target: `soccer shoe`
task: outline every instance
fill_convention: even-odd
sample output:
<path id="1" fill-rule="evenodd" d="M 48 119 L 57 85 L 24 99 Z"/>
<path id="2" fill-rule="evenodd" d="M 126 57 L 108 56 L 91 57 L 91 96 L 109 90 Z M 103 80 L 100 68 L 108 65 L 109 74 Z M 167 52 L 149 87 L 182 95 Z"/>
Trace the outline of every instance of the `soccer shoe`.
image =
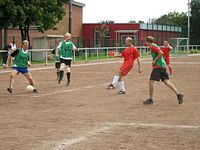
<path id="1" fill-rule="evenodd" d="M 62 80 L 63 79 L 59 79 L 58 82 L 58 84 L 60 84 Z"/>
<path id="2" fill-rule="evenodd" d="M 153 104 L 153 100 L 152 99 L 148 99 L 142 103 L 145 105 L 149 105 Z"/>
<path id="3" fill-rule="evenodd" d="M 178 104 L 182 104 L 183 103 L 183 99 L 184 95 L 180 94 L 177 94 L 177 96 Z"/>
<path id="4" fill-rule="evenodd" d="M 125 95 L 127 93 L 124 91 L 120 91 L 116 94 L 121 95 Z"/>
<path id="5" fill-rule="evenodd" d="M 67 81 L 66 86 L 68 87 L 70 85 L 70 81 Z"/>
<path id="6" fill-rule="evenodd" d="M 7 88 L 8 93 L 12 94 L 13 93 L 13 89 L 11 88 Z"/>
<path id="7" fill-rule="evenodd" d="M 35 90 L 34 88 L 33 93 L 39 93 L 39 92 L 36 88 Z"/>
<path id="8" fill-rule="evenodd" d="M 107 88 L 108 90 L 112 90 L 116 88 L 115 87 L 113 84 L 110 84 Z"/>

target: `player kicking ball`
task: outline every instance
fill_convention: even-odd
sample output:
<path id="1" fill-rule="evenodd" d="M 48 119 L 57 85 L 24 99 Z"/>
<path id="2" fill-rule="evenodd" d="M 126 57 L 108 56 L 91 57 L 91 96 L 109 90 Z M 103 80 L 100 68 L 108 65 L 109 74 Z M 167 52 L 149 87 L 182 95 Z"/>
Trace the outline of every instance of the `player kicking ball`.
<path id="1" fill-rule="evenodd" d="M 169 42 L 165 40 L 164 43 L 164 44 L 161 48 L 161 49 L 163 52 L 163 56 L 166 63 L 169 69 L 170 73 L 171 76 L 173 73 L 173 69 L 170 63 L 170 54 L 169 54 L 172 49 L 172 48 L 169 44 Z"/>
<path id="2" fill-rule="evenodd" d="M 28 69 L 28 67 L 31 67 L 31 65 L 29 61 L 30 52 L 29 54 L 28 49 L 29 43 L 26 39 L 25 41 L 24 39 L 22 48 L 20 48 L 10 52 L 10 56 L 14 58 L 13 67 L 13 69 L 11 73 L 10 80 L 10 84 L 8 89 L 7 87 L 7 91 L 10 93 L 13 93 L 13 89 L 15 78 L 19 73 L 22 73 L 28 80 L 30 85 L 33 86 L 33 93 L 38 93 L 38 91 L 34 86 L 33 78 L 32 78 L 31 74 Z"/>
<path id="3" fill-rule="evenodd" d="M 65 40 L 61 42 L 58 46 L 56 50 L 56 56 L 59 56 L 60 55 L 60 61 L 61 65 L 60 70 L 60 74 L 58 82 L 60 84 L 63 78 L 64 74 L 64 70 L 66 67 L 67 71 L 67 82 L 66 86 L 69 86 L 71 79 L 71 63 L 73 59 L 73 55 L 75 50 L 78 50 L 74 44 L 70 41 L 71 37 L 71 34 L 69 33 L 67 33 L 63 36 L 65 36 Z M 59 51 L 59 55 L 58 54 Z"/>
<path id="4" fill-rule="evenodd" d="M 126 94 L 125 88 L 124 84 L 123 77 L 128 76 L 126 75 L 130 72 L 134 65 L 134 61 L 137 59 L 138 64 L 139 68 L 138 72 L 141 73 L 142 73 L 141 65 L 140 60 L 140 55 L 137 49 L 133 44 L 133 42 L 132 38 L 128 37 L 127 37 L 125 41 L 127 48 L 124 49 L 121 54 L 116 54 L 114 57 L 124 58 L 124 62 L 120 68 L 119 69 L 119 73 L 113 77 L 113 81 L 112 82 L 108 87 L 108 89 L 115 89 L 116 85 L 119 84 L 120 91 L 116 94 L 124 95 L 122 94 Z"/>
<path id="5" fill-rule="evenodd" d="M 149 92 L 150 96 L 147 100 L 143 102 L 145 104 L 143 105 L 148 105 L 153 104 L 154 100 L 153 102 L 154 85 L 155 81 L 160 81 L 160 78 L 164 84 L 170 88 L 177 96 L 178 103 L 181 104 L 183 103 L 183 97 L 185 97 L 181 94 L 179 92 L 175 86 L 170 82 L 168 72 L 167 74 L 166 68 L 167 66 L 165 61 L 163 57 L 163 53 L 161 49 L 154 43 L 154 38 L 150 36 L 149 35 L 146 39 L 146 45 L 150 48 L 150 52 L 153 59 L 152 66 L 153 64 L 153 68 L 149 82 Z"/>

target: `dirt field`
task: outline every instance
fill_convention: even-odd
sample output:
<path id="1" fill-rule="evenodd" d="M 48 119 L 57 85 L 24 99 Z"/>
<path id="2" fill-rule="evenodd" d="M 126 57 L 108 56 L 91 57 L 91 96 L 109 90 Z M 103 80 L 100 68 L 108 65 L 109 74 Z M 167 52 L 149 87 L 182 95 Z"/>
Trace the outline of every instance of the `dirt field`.
<path id="1" fill-rule="evenodd" d="M 151 68 L 150 60 L 143 61 L 143 68 L 144 72 L 141 74 L 137 73 L 137 63 L 135 69 L 125 79 L 125 84 L 127 92 L 126 96 L 120 96 L 115 94 L 118 89 L 114 91 L 107 91 L 106 86 L 108 85 L 120 64 L 120 62 L 113 63 L 109 62 L 100 64 L 86 65 L 82 65 L 75 64 L 72 70 L 72 83 L 70 87 L 66 87 L 64 81 L 60 86 L 55 79 L 55 69 L 36 70 L 32 71 L 33 77 L 40 92 L 38 95 L 33 95 L 26 92 L 25 89 L 27 82 L 23 76 L 19 75 L 16 80 L 14 94 L 10 95 L 5 92 L 8 84 L 9 74 L 1 70 L 0 73 L 0 149 L 3 150 L 120 150 L 118 149 L 132 150 L 200 150 L 200 56 L 186 57 L 173 58 L 172 63 L 175 73 L 170 79 L 180 90 L 185 96 L 185 102 L 181 105 L 177 104 L 176 96 L 167 88 L 161 83 L 157 83 L 155 87 L 155 104 L 152 106 L 143 106 L 142 102 L 148 97 L 148 81 Z"/>

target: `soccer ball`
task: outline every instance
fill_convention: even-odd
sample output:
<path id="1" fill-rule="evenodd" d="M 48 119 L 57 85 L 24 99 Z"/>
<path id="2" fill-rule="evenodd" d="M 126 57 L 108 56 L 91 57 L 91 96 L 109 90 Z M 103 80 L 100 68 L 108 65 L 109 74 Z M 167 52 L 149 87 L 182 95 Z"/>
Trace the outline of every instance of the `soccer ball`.
<path id="1" fill-rule="evenodd" d="M 26 91 L 29 92 L 33 92 L 34 88 L 32 85 L 28 85 L 26 88 Z"/>
<path id="2" fill-rule="evenodd" d="M 114 50 L 110 50 L 108 53 L 108 56 L 112 57 L 115 56 L 116 52 Z"/>

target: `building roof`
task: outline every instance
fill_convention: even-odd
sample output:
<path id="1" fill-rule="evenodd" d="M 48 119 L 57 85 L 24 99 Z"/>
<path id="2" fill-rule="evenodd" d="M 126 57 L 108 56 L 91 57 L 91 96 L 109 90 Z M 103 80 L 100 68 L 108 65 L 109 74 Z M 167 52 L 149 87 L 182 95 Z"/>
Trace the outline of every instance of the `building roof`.
<path id="1" fill-rule="evenodd" d="M 81 7 L 85 7 L 85 4 L 72 0 L 71 0 L 72 4 L 73 5 Z"/>
<path id="2" fill-rule="evenodd" d="M 119 33 L 136 33 L 140 30 L 117 30 L 114 32 Z"/>

